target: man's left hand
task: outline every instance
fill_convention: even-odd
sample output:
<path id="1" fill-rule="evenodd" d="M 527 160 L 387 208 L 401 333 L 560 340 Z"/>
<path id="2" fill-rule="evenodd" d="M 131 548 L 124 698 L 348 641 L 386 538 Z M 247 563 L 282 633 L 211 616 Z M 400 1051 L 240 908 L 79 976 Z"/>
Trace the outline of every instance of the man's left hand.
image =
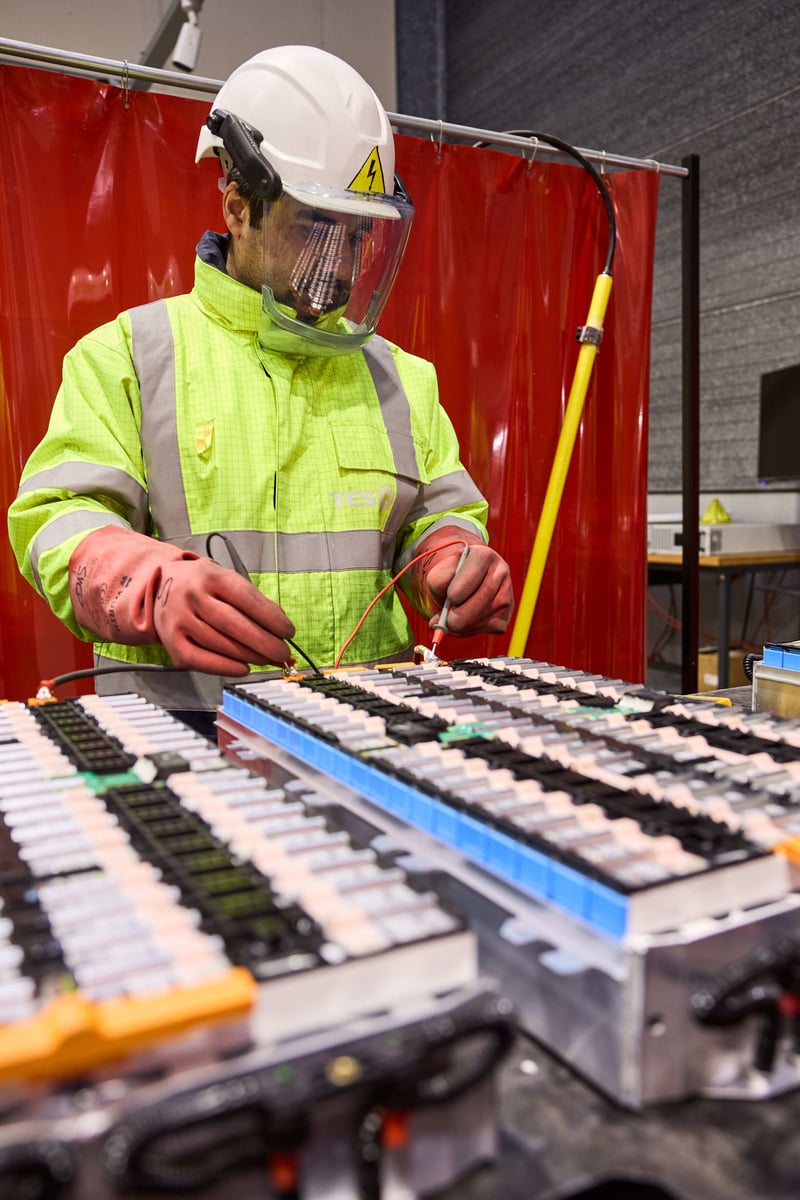
<path id="1" fill-rule="evenodd" d="M 435 628 L 446 599 L 450 602 L 447 623 L 448 634 L 463 637 L 478 633 L 503 633 L 507 628 L 513 608 L 513 592 L 508 563 L 477 535 L 456 527 L 445 527 L 432 534 L 421 543 L 420 552 L 430 551 L 412 572 L 412 593 L 416 607 L 428 618 L 431 628 Z M 465 543 L 468 547 L 468 555 L 461 561 Z"/>

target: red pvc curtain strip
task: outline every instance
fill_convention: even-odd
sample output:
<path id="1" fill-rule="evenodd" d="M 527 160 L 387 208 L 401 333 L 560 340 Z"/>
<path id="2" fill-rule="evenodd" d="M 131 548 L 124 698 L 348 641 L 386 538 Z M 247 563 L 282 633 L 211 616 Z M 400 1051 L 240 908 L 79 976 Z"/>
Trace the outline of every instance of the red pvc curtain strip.
<path id="1" fill-rule="evenodd" d="M 578 355 L 575 330 L 585 322 L 596 277 L 603 268 L 608 241 L 606 217 L 597 187 L 580 166 L 534 161 L 499 151 L 398 138 L 398 169 L 418 210 L 399 284 L 385 312 L 380 332 L 437 364 L 442 402 L 456 425 L 465 462 L 490 504 L 490 538 L 511 565 L 516 597 L 520 597 Z M 646 651 L 646 574 L 647 414 L 653 255 L 659 179 L 657 173 L 641 170 L 605 176 L 619 225 L 613 284 L 602 345 L 595 363 L 526 652 L 547 661 L 635 681 L 644 680 Z M 509 635 L 444 641 L 441 653 L 447 657 L 506 653 Z M 424 625 L 416 621 L 415 632 L 425 638 Z"/>
<path id="2" fill-rule="evenodd" d="M 214 182 L 219 170 L 209 163 L 193 163 L 198 131 L 209 109 L 209 101 L 125 91 L 117 86 L 30 68 L 0 65 L 0 160 L 3 164 L 3 184 L 0 190 L 0 236 L 4 250 L 0 264 L 0 339 L 3 430 L 1 487 L 4 513 L 15 494 L 19 475 L 28 455 L 44 434 L 60 379 L 62 358 L 79 337 L 133 305 L 192 288 L 195 244 L 206 227 L 219 228 L 220 195 Z M 40 680 L 92 665 L 91 646 L 76 639 L 52 614 L 47 605 L 20 576 L 5 536 L 0 555 L 0 616 L 2 620 L 0 698 L 26 699 Z M 93 691 L 91 679 L 77 690 Z"/>
<path id="3" fill-rule="evenodd" d="M 575 330 L 582 321 L 606 249 L 603 216 L 596 189 L 578 167 L 533 162 L 494 150 L 451 146 L 399 136 L 397 164 L 417 209 L 409 250 L 380 332 L 437 363 L 443 401 L 459 433 L 464 461 L 491 503 L 491 540 L 509 560 L 520 593 L 577 353 Z M 64 355 L 79 337 L 129 306 L 191 288 L 195 245 L 204 228 L 222 228 L 215 164 L 194 162 L 195 144 L 209 101 L 124 91 L 117 86 L 30 68 L 0 65 L 0 160 L 4 165 L 0 204 L 0 410 L 3 422 L 0 465 L 3 512 L 14 497 L 22 465 L 46 429 Z M 527 650 L 539 657 L 634 680 L 643 678 L 646 568 L 646 415 L 652 261 L 658 180 L 650 171 L 608 176 L 620 227 L 610 310 Z M 25 699 L 40 679 L 91 665 L 91 648 L 72 637 L 20 576 L 5 537 L 0 547 L 0 698 Z M 508 638 L 447 639 L 441 651 L 448 656 L 504 652 Z M 427 637 L 423 622 L 414 622 L 418 639 Z"/>

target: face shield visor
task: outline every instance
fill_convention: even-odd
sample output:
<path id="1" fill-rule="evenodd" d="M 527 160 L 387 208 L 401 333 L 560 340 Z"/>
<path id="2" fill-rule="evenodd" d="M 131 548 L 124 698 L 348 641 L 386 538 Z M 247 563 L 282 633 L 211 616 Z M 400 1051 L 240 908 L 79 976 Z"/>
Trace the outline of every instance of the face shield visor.
<path id="1" fill-rule="evenodd" d="M 409 235 L 414 209 L 406 197 L 333 190 L 317 183 L 287 188 L 277 200 L 266 205 L 262 222 L 263 252 L 262 315 L 258 338 L 266 349 L 299 354 L 342 354 L 357 350 L 372 337 L 397 275 Z"/>

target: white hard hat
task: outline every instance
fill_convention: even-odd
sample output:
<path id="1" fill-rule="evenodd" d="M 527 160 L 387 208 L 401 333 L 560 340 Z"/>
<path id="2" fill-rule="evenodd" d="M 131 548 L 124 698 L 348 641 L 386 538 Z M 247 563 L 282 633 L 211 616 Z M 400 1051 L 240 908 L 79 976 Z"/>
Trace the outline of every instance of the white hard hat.
<path id="1" fill-rule="evenodd" d="M 219 92 L 198 140 L 196 160 L 217 154 L 226 177 L 234 164 L 251 186 L 243 164 L 253 167 L 269 204 L 261 226 L 263 242 L 262 313 L 258 336 L 264 348 L 291 353 L 347 354 L 360 348 L 375 332 L 405 251 L 414 209 L 394 173 L 394 137 L 385 111 L 370 85 L 347 63 L 323 50 L 308 46 L 286 46 L 263 51 L 236 68 Z M 284 235 L 288 224 L 294 233 L 289 243 Z"/>
<path id="2" fill-rule="evenodd" d="M 285 46 L 262 51 L 234 70 L 219 92 L 211 108 L 232 113 L 263 134 L 260 150 L 278 173 L 286 191 L 292 194 L 294 185 L 317 184 L 336 191 L 351 191 L 392 195 L 394 188 L 394 139 L 386 113 L 373 90 L 353 68 L 334 55 L 312 46 Z M 196 160 L 218 154 L 226 174 L 231 164 L 220 138 L 204 125 L 199 135 Z"/>

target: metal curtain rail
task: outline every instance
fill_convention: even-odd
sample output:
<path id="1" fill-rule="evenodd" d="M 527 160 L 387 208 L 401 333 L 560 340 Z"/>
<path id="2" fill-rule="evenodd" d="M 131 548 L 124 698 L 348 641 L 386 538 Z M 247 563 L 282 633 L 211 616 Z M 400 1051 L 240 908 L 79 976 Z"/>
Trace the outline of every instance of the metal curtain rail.
<path id="1" fill-rule="evenodd" d="M 530 152 L 533 146 L 536 152 L 561 155 L 567 153 L 533 137 L 521 136 L 424 118 L 388 113 L 390 121 L 396 128 L 406 128 L 424 131 L 441 138 L 445 135 L 458 138 L 522 148 Z M 574 147 L 583 157 L 604 167 L 617 167 L 653 170 L 663 174 L 685 177 L 688 173 L 686 166 L 661 163 L 653 159 L 641 159 L 578 147 Z"/>
<path id="2" fill-rule="evenodd" d="M 585 158 L 606 167 L 647 169 L 680 178 L 683 185 L 682 222 L 682 451 L 683 473 L 683 542 L 685 550 L 682 567 L 682 691 L 694 692 L 697 685 L 697 641 L 699 598 L 698 532 L 699 498 L 699 159 L 691 154 L 679 165 L 660 163 L 652 159 L 639 159 L 576 147 Z M 184 90 L 214 95 L 220 90 L 223 81 L 140 65 L 0 38 L 0 63 L 13 59 L 42 64 L 76 75 L 119 78 L 122 88 L 140 82 L 160 84 Z M 441 141 L 445 136 L 473 141 L 501 145 L 558 156 L 566 152 L 530 138 L 424 118 L 387 113 L 393 127 L 424 131 Z"/>
<path id="3" fill-rule="evenodd" d="M 125 60 L 115 60 L 0 38 L 0 60 L 6 56 L 63 68 L 74 73 L 109 76 L 120 79 L 122 84 L 143 82 L 156 83 L 206 94 L 217 94 L 224 81 L 135 64 Z M 531 151 L 532 146 L 538 151 L 552 155 L 562 155 L 564 151 L 533 139 L 512 134 L 389 112 L 387 116 L 394 127 L 420 130 L 442 138 L 446 135 L 465 140 L 484 141 Z M 603 166 L 654 170 L 667 175 L 684 176 L 688 174 L 686 166 L 660 163 L 653 159 L 642 159 L 576 147 L 584 157 Z"/>
<path id="4" fill-rule="evenodd" d="M 216 94 L 220 89 L 222 81 L 137 64 L 124 60 L 115 60 L 7 39 L 0 38 L 0 60 L 19 59 L 48 66 L 61 68 L 65 73 L 104 79 L 109 76 L 120 79 L 122 85 L 137 82 L 159 83 L 181 89 L 211 94 Z"/>

